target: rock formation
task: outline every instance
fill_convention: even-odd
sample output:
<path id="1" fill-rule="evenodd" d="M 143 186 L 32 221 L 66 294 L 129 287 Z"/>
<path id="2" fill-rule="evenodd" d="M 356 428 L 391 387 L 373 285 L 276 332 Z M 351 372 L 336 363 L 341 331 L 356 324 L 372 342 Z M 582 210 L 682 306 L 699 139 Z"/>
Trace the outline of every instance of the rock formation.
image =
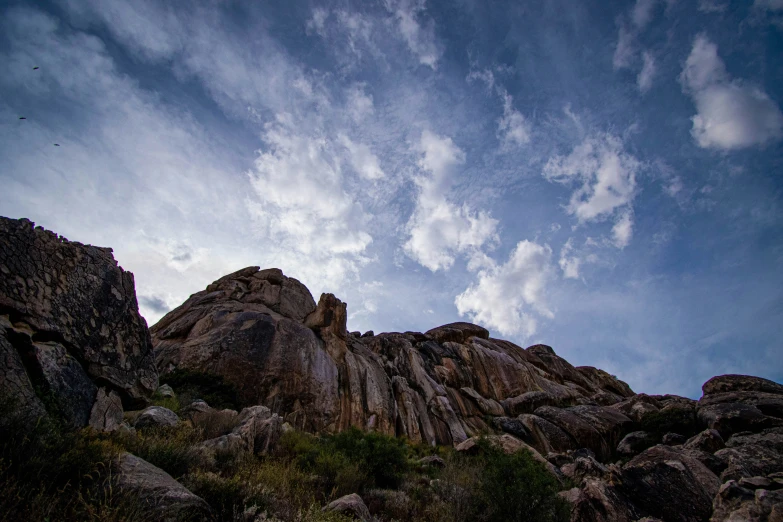
<path id="1" fill-rule="evenodd" d="M 565 484 L 576 486 L 559 494 L 572 505 L 571 522 L 783 520 L 783 385 L 765 379 L 735 375 L 718 376 L 705 383 L 700 401 L 677 396 L 636 394 L 619 379 L 594 367 L 574 367 L 544 344 L 524 348 L 489 336 L 487 329 L 468 323 L 452 323 L 424 332 L 348 333 L 346 305 L 330 293 L 322 295 L 317 304 L 305 286 L 276 269 L 247 268 L 221 278 L 174 309 L 149 330 L 138 312 L 132 275 L 118 267 L 109 250 L 70 242 L 27 221 L 0 218 L 0 398 L 16 405 L 32 419 L 55 409 L 73 428 L 88 425 L 107 432 L 122 427 L 124 408 L 143 409 L 158 383 L 158 375 L 183 369 L 217 375 L 234 387 L 245 407 L 241 412 L 214 410 L 199 400 L 175 413 L 155 405 L 137 416 L 136 427 L 179 424 L 198 417 L 230 419 L 229 429 L 201 444 L 199 450 L 208 460 L 224 450 L 268 454 L 289 425 L 311 432 L 337 432 L 353 426 L 429 444 L 452 445 L 465 452 L 481 450 L 476 438 L 484 434 L 506 451 L 528 450 Z M 207 505 L 165 473 L 133 455 L 123 455 L 118 464 L 120 489 L 141 496 L 173 517 L 183 510 L 206 514 Z M 362 499 L 348 496 L 328 508 L 364 516 Z M 158 393 L 173 398 L 174 391 L 163 386 Z"/>
<path id="2" fill-rule="evenodd" d="M 276 269 L 249 267 L 217 280 L 165 316 L 151 329 L 158 368 L 162 375 L 177 368 L 216 374 L 235 385 L 246 404 L 263 404 L 294 426 L 311 431 L 338 431 L 351 426 L 406 437 L 415 442 L 453 444 L 495 429 L 489 420 L 502 419 L 497 427 L 510 429 L 517 436 L 530 430 L 526 441 L 544 453 L 554 445 L 559 450 L 587 447 L 604 457 L 610 456 L 632 421 L 620 411 L 607 407 L 634 395 L 627 384 L 592 367 L 575 368 L 548 347 L 539 344 L 525 350 L 509 342 L 490 338 L 486 329 L 465 322 L 437 327 L 423 334 L 410 332 L 360 336 L 346 332 L 346 305 L 329 293 L 321 296 L 317 306 L 305 286 Z M 523 421 L 511 422 L 510 417 L 526 414 Z"/>
<path id="3" fill-rule="evenodd" d="M 122 415 L 120 401 L 127 407 L 143 406 L 157 386 L 157 376 L 147 324 L 138 312 L 133 275 L 118 266 L 109 249 L 71 242 L 28 221 L 0 218 L 0 358 L 3 362 L 3 371 L 0 375 L 0 394 L 13 399 L 34 418 L 44 412 L 44 398 L 54 404 L 68 423 L 77 427 L 93 423 L 97 429 L 114 429 Z"/>
<path id="4" fill-rule="evenodd" d="M 453 445 L 462 451 L 475 451 L 477 436 L 488 433 L 506 452 L 527 448 L 557 476 L 579 485 L 561 495 L 572 504 L 572 522 L 661 520 L 685 522 L 727 519 L 740 513 L 760 513 L 759 521 L 781 511 L 774 474 L 783 471 L 783 385 L 748 376 L 721 376 L 707 381 L 700 401 L 677 396 L 636 394 L 622 381 L 593 367 L 573 367 L 545 344 L 524 348 L 489 336 L 487 329 L 468 323 L 452 323 L 421 333 L 348 333 L 346 305 L 330 293 L 321 296 L 317 305 L 303 284 L 277 270 L 250 267 L 223 277 L 194 295 L 151 328 L 157 366 L 162 375 L 178 368 L 215 374 L 236 387 L 244 403 L 268 406 L 277 425 L 284 421 L 307 431 L 334 432 L 353 426 L 408 438 L 415 442 Z M 622 456 L 630 461 L 610 464 Z"/>

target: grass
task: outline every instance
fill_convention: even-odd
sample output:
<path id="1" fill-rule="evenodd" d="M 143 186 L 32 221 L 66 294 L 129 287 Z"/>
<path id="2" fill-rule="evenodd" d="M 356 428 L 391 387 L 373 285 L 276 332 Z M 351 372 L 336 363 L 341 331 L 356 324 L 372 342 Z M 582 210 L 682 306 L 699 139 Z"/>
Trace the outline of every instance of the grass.
<path id="1" fill-rule="evenodd" d="M 567 510 L 556 495 L 559 485 L 545 468 L 524 451 L 509 456 L 483 440 L 478 455 L 462 455 L 450 448 L 435 448 L 410 444 L 402 439 L 352 429 L 338 434 L 317 436 L 291 430 L 282 435 L 274 454 L 261 456 L 240 452 L 205 460 L 198 448 L 204 440 L 229 432 L 237 418 L 229 412 L 212 412 L 174 427 L 127 430 L 102 435 L 89 430 L 68 431 L 52 417 L 43 418 L 32 428 L 5 422 L 0 437 L 0 521 L 145 521 L 150 518 L 136 499 L 124 497 L 112 487 L 114 459 L 123 451 L 131 452 L 169 473 L 210 505 L 214 521 L 234 522 L 263 516 L 263 520 L 293 522 L 345 522 L 347 517 L 322 511 L 325 504 L 348 493 L 360 493 L 377 521 L 452 522 L 540 521 L 557 522 L 568 520 Z M 444 469 L 416 465 L 419 458 L 434 454 L 444 458 Z"/>

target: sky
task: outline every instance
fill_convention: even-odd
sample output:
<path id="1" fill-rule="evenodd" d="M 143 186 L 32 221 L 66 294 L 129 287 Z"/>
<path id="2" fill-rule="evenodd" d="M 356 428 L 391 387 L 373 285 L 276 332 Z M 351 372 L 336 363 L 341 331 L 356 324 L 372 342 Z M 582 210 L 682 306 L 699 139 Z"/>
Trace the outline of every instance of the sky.
<path id="1" fill-rule="evenodd" d="M 306 284 L 315 297 L 329 291 L 348 303 L 349 330 L 420 331 L 458 320 L 480 323 L 494 335 L 524 346 L 544 342 L 574 365 L 598 366 L 628 382 L 636 392 L 677 394 L 699 398 L 703 381 L 726 372 L 783 378 L 783 0 L 483 1 L 388 0 L 347 2 L 62 0 L 0 4 L 0 216 L 29 219 L 74 241 L 112 247 L 120 266 L 134 273 L 141 312 L 150 324 L 218 277 L 247 266 L 277 267 Z"/>

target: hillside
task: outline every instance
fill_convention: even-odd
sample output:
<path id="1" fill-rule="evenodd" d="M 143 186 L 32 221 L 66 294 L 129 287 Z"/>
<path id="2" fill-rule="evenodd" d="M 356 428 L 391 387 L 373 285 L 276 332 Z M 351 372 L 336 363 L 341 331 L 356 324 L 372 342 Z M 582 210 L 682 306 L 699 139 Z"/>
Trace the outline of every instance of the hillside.
<path id="1" fill-rule="evenodd" d="M 474 468 L 481 479 L 463 491 L 468 498 L 476 490 L 475 506 L 461 511 L 464 520 L 531 519 L 529 491 L 543 494 L 538 519 L 562 520 L 562 505 L 571 521 L 620 521 L 781 520 L 783 506 L 783 386 L 758 377 L 722 375 L 705 382 L 702 399 L 637 394 L 616 377 L 594 367 L 574 367 L 544 344 L 526 348 L 492 337 L 482 326 L 455 322 L 423 332 L 361 333 L 346 330 L 347 306 L 332 294 L 322 294 L 317 304 L 305 285 L 274 268 L 249 267 L 222 277 L 172 311 L 148 330 L 139 314 L 132 275 L 118 267 L 109 250 L 68 241 L 27 221 L 0 218 L 0 346 L 4 372 L 0 376 L 0 395 L 15 408 L 4 410 L 0 425 L 11 442 L 22 432 L 44 425 L 40 419 L 56 419 L 65 441 L 73 432 L 110 455 L 111 485 L 136 497 L 138 519 L 269 520 L 267 510 L 284 520 L 317 520 L 301 513 L 313 507 L 365 519 L 456 519 L 454 513 L 437 518 L 425 506 L 453 505 L 457 471 Z M 285 507 L 295 501 L 280 492 L 264 511 L 247 486 L 271 489 L 273 480 L 257 470 L 272 464 L 310 476 L 329 475 L 314 464 L 326 454 L 343 455 L 345 463 L 332 465 L 331 488 L 323 486 L 287 518 Z M 32 465 L 7 442 L 3 452 L 3 484 L 21 476 Z M 233 484 L 237 508 L 227 515 L 213 485 Z M 175 439 L 181 448 L 176 465 L 149 450 L 152 444 L 164 444 L 171 452 Z M 405 515 L 393 514 L 391 496 L 410 506 Z M 364 477 L 353 482 L 335 479 L 348 469 Z M 500 498 L 487 493 L 489 484 L 508 489 Z M 506 480 L 522 469 L 531 471 L 514 482 Z M 250 457 L 253 473 L 244 473 Z"/>

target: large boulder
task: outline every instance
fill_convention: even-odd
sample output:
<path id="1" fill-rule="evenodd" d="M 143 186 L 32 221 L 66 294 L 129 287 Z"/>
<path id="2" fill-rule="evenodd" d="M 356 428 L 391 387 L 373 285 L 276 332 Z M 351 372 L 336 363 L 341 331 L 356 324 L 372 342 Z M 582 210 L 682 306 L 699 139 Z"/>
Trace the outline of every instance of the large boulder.
<path id="1" fill-rule="evenodd" d="M 126 453 L 119 456 L 115 478 L 116 495 L 127 498 L 133 503 L 143 520 L 177 521 L 182 520 L 208 520 L 210 515 L 210 508 L 204 500 L 194 494 L 162 470 L 140 458 Z"/>
<path id="2" fill-rule="evenodd" d="M 740 402 L 732 402 L 728 403 L 713 404 L 699 408 L 697 417 L 707 428 L 716 430 L 723 437 L 727 438 L 734 433 L 746 431 L 758 432 L 776 426 L 783 426 L 783 420 L 764 415 L 757 407 Z"/>
<path id="3" fill-rule="evenodd" d="M 95 383 L 118 392 L 126 408 L 145 405 L 158 385 L 150 338 L 145 320 L 139 315 L 133 276 L 118 266 L 109 248 L 101 248 L 69 241 L 24 219 L 14 220 L 0 217 L 0 308 L 7 317 L 0 335 L 19 353 L 26 365 L 27 378 L 60 407 L 70 400 L 71 405 L 65 416 L 74 424 L 86 425 L 98 390 Z"/>
<path id="4" fill-rule="evenodd" d="M 178 424 L 180 420 L 176 413 L 164 407 L 156 406 L 150 406 L 142 411 L 136 418 L 134 422 L 134 427 L 139 428 L 172 427 Z"/>
<path id="5" fill-rule="evenodd" d="M 652 446 L 653 446 L 659 442 L 658 437 L 645 431 L 636 431 L 628 434 L 621 440 L 617 447 L 617 453 L 624 456 L 633 456 Z"/>
<path id="6" fill-rule="evenodd" d="M 713 429 L 707 429 L 687 440 L 684 445 L 685 448 L 692 448 L 710 453 L 714 453 L 725 447 L 725 443 L 719 432 Z"/>
<path id="7" fill-rule="evenodd" d="M 647 514 L 672 522 L 694 522 L 708 520 L 712 511 L 712 501 L 720 486 L 720 482 L 717 476 L 699 461 L 668 446 L 658 445 L 647 450 L 635 457 L 622 468 L 621 480 L 623 489 L 633 503 Z"/>
<path id="8" fill-rule="evenodd" d="M 323 508 L 324 511 L 335 512 L 345 515 L 351 518 L 365 522 L 370 522 L 372 519 L 369 510 L 360 496 L 356 492 L 339 498 L 333 501 Z"/>
<path id="9" fill-rule="evenodd" d="M 727 465 L 721 476 L 722 480 L 738 480 L 743 477 L 750 477 L 769 474 L 777 472 L 783 472 L 783 428 L 773 428 L 757 434 L 738 434 L 733 436 L 726 441 L 726 447 L 716 452 L 715 456 L 725 461 Z"/>
<path id="10" fill-rule="evenodd" d="M 775 394 L 783 394 L 783 385 L 759 377 L 729 374 L 714 377 L 710 379 L 703 384 L 702 389 L 704 396 L 720 393 L 744 391 L 759 392 L 763 392 Z"/>
<path id="11" fill-rule="evenodd" d="M 571 522 L 636 522 L 643 514 L 618 487 L 612 483 L 596 477 L 585 478 L 573 504 L 571 515 Z"/>
<path id="12" fill-rule="evenodd" d="M 777 522 L 783 519 L 783 491 L 771 491 L 761 488 L 745 487 L 734 480 L 730 480 L 722 485 L 714 501 L 714 509 L 711 522 L 729 522 L 742 521 L 765 522 Z"/>

